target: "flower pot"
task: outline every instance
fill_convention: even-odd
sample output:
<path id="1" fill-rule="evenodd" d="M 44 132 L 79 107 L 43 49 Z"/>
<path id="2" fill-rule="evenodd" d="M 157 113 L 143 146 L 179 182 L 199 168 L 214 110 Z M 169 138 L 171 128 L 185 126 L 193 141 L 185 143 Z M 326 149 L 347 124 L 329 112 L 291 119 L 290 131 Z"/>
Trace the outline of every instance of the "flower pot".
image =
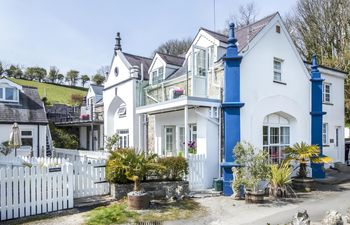
<path id="1" fill-rule="evenodd" d="M 259 203 L 263 203 L 264 201 L 265 192 L 258 192 L 246 191 L 245 195 L 245 199 L 246 203 L 255 203 L 253 204 Z"/>
<path id="2" fill-rule="evenodd" d="M 144 192 L 129 192 L 128 195 L 128 207 L 132 209 L 138 210 L 142 209 L 146 209 L 149 208 L 150 201 L 150 197 L 148 193 Z"/>
<path id="3" fill-rule="evenodd" d="M 303 178 L 296 177 L 292 178 L 292 185 L 294 190 L 308 192 L 312 192 L 310 191 L 314 190 L 314 181 L 313 179 L 308 177 L 304 178 Z"/>
<path id="4" fill-rule="evenodd" d="M 287 191 L 286 188 L 276 187 L 271 187 L 269 190 L 269 192 L 270 196 L 276 199 L 277 198 L 284 198 L 288 197 Z"/>

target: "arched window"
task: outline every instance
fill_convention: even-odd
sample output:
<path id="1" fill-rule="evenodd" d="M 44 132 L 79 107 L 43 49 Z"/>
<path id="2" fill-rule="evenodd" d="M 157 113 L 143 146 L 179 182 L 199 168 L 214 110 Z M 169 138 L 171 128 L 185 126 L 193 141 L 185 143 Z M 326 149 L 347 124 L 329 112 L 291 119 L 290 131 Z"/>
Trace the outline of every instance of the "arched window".
<path id="1" fill-rule="evenodd" d="M 273 163 L 281 163 L 285 156 L 284 149 L 290 145 L 290 125 L 289 120 L 285 118 L 278 114 L 271 114 L 266 116 L 264 120 L 263 131 L 263 149 L 269 152 L 269 160 Z"/>

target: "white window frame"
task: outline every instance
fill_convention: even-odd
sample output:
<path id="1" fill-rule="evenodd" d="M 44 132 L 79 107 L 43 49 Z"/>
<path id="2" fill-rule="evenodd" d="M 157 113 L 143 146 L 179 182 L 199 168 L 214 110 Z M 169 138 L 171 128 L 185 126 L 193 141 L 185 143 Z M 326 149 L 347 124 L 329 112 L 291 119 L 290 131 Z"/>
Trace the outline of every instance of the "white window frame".
<path id="1" fill-rule="evenodd" d="M 329 127 L 328 123 L 323 123 L 322 128 L 322 144 L 324 145 L 328 145 L 329 143 Z"/>
<path id="2" fill-rule="evenodd" d="M 30 129 L 24 129 L 22 130 L 21 131 L 21 136 L 20 134 L 21 140 L 21 142 L 23 143 L 23 139 L 31 139 L 32 141 L 32 146 L 29 147 L 33 148 L 34 142 L 34 137 L 33 135 L 34 131 Z M 31 132 L 31 134 L 29 135 L 23 135 L 23 132 Z M 23 144 L 22 145 L 22 146 L 26 146 L 28 145 L 23 145 Z"/>
<path id="3" fill-rule="evenodd" d="M 189 126 L 190 130 L 189 128 L 190 133 L 189 131 L 190 135 L 190 141 L 192 142 L 194 141 L 197 145 L 197 138 L 198 138 L 197 134 L 198 128 L 197 124 L 190 124 Z M 197 129 L 194 129 L 195 128 Z"/>
<path id="4" fill-rule="evenodd" d="M 164 155 L 174 155 L 175 153 L 176 148 L 175 145 L 176 142 L 175 137 L 176 127 L 174 126 L 164 126 Z M 168 143 L 168 137 L 170 137 L 171 135 L 172 141 L 171 143 Z M 168 132 L 168 129 L 171 129 L 171 132 Z M 170 147 L 172 148 L 167 148 Z"/>
<path id="5" fill-rule="evenodd" d="M 332 97 L 331 99 L 332 93 L 332 84 L 327 82 L 324 82 L 323 84 L 322 93 L 322 97 L 323 103 L 331 103 L 332 101 Z M 330 91 L 326 92 L 327 88 L 326 88 L 328 85 L 329 90 Z M 328 101 L 327 98 L 327 94 L 328 96 Z"/>
<path id="6" fill-rule="evenodd" d="M 151 76 L 152 80 L 151 78 L 152 85 L 159 84 L 163 82 L 165 77 L 164 78 L 165 70 L 164 66 L 161 67 L 159 67 L 155 69 L 151 72 Z M 154 81 L 155 77 L 157 78 L 156 82 Z M 162 74 L 160 74 L 160 72 L 162 69 Z M 161 75 L 161 79 L 160 77 Z"/>
<path id="7" fill-rule="evenodd" d="M 127 109 L 125 104 L 124 104 L 120 105 L 120 106 L 117 111 L 119 118 L 124 117 L 126 117 L 126 111 Z"/>
<path id="8" fill-rule="evenodd" d="M 284 158 L 283 151 L 286 147 L 290 146 L 291 130 L 290 126 L 289 125 L 269 124 L 264 124 L 262 128 L 267 127 L 267 143 L 264 143 L 264 135 L 265 137 L 264 131 L 262 132 L 263 136 L 263 148 L 264 150 L 268 150 L 269 161 L 270 161 L 273 163 L 278 163 L 280 164 Z M 271 128 L 276 129 L 277 127 L 278 131 L 278 142 L 276 143 L 272 143 L 271 145 Z M 282 132 L 281 132 L 283 128 L 288 128 L 289 132 L 288 137 L 288 143 L 281 143 L 282 137 Z M 272 148 L 278 148 L 278 154 L 277 161 L 273 161 L 271 160 L 276 160 L 276 158 L 271 158 L 271 157 L 270 153 Z"/>
<path id="9" fill-rule="evenodd" d="M 0 86 L 2 93 L 2 97 L 1 95 L 0 101 L 7 102 L 18 102 L 19 100 L 19 92 L 18 88 L 8 85 L 2 85 Z M 13 89 L 13 91 L 14 99 L 6 99 L 6 89 L 7 89 L 9 88 Z"/>
<path id="10" fill-rule="evenodd" d="M 279 82 L 283 82 L 283 64 L 284 60 L 282 59 L 281 59 L 274 57 L 273 62 L 273 81 Z M 280 64 L 281 68 L 279 70 L 275 68 L 275 62 L 281 63 Z M 279 73 L 280 74 L 279 79 L 276 79 L 275 73 Z"/>
<path id="11" fill-rule="evenodd" d="M 122 130 L 117 130 L 118 138 L 118 147 L 121 148 L 128 148 L 129 146 L 129 130 L 127 129 L 120 129 Z"/>

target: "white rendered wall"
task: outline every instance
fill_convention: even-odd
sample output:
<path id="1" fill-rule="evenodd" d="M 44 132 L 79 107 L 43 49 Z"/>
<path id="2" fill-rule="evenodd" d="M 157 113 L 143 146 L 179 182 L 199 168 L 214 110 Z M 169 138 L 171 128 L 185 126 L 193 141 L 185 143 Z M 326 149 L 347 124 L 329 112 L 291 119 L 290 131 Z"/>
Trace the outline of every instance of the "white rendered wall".
<path id="1" fill-rule="evenodd" d="M 275 33 L 275 26 L 271 26 L 265 36 L 261 33 L 257 37 L 259 40 L 255 46 L 252 44 L 244 55 L 241 65 L 241 101 L 246 104 L 241 108 L 241 140 L 248 141 L 260 149 L 262 149 L 262 129 L 264 117 L 273 113 L 278 113 L 291 121 L 291 144 L 302 141 L 310 143 L 310 84 L 308 72 L 295 51 L 292 47 L 292 43 L 288 39 L 282 26 L 278 20 L 277 24 L 281 25 L 281 34 Z M 282 80 L 286 85 L 273 82 L 273 63 L 274 57 L 284 60 L 282 66 Z"/>
<path id="2" fill-rule="evenodd" d="M 79 133 L 80 147 L 86 149 L 87 149 L 87 127 L 79 127 Z"/>

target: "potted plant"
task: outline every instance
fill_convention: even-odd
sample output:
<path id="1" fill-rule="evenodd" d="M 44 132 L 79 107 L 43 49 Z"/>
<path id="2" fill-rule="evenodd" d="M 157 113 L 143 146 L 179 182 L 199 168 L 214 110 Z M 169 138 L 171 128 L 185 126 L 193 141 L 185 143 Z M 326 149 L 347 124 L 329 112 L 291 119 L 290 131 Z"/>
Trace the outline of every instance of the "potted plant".
<path id="1" fill-rule="evenodd" d="M 135 153 L 121 155 L 126 158 L 122 161 L 129 163 L 123 165 L 127 179 L 128 179 L 134 182 L 134 186 L 133 191 L 127 194 L 128 198 L 128 206 L 133 209 L 139 210 L 140 209 L 145 209 L 149 207 L 150 199 L 149 194 L 141 189 L 140 180 L 148 175 L 147 174 L 159 167 L 155 160 L 157 155 L 156 154 L 146 155 L 143 151 L 139 154 Z"/>
<path id="2" fill-rule="evenodd" d="M 265 188 L 267 181 L 269 173 L 270 168 L 268 164 L 268 159 L 266 151 L 260 151 L 256 149 L 250 144 L 246 144 L 238 143 L 234 150 L 234 153 L 236 158 L 235 163 L 241 166 L 234 169 L 236 177 L 233 183 L 233 187 L 236 193 L 236 197 L 240 198 L 242 194 L 242 185 L 244 185 L 245 199 L 247 203 L 262 203 L 264 200 L 265 192 Z"/>
<path id="3" fill-rule="evenodd" d="M 299 190 L 306 191 L 310 192 L 313 188 L 313 179 L 307 176 L 307 168 L 308 164 L 313 163 L 329 163 L 332 161 L 330 157 L 324 156 L 320 156 L 320 150 L 318 146 L 314 145 L 309 145 L 304 142 L 300 142 L 302 143 L 297 143 L 292 146 L 285 149 L 286 156 L 286 162 L 296 162 L 299 164 L 299 168 L 297 176 L 292 178 L 293 188 Z"/>
<path id="4" fill-rule="evenodd" d="M 275 198 L 283 197 L 287 197 L 287 190 L 288 186 L 291 182 L 291 177 L 292 171 L 288 163 L 282 163 L 281 165 L 275 164 L 271 165 L 271 170 L 269 179 L 270 185 L 270 195 Z"/>

